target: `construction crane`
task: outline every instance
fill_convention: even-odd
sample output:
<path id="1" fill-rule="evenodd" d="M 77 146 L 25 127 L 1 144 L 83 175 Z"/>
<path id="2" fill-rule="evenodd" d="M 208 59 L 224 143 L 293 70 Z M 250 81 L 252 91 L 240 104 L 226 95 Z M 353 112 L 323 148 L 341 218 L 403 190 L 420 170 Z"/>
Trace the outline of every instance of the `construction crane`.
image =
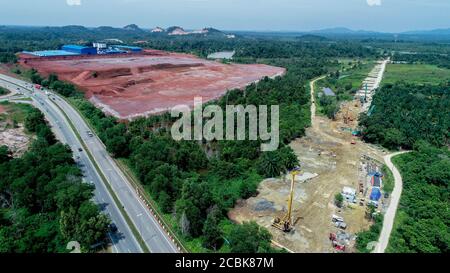
<path id="1" fill-rule="evenodd" d="M 281 218 L 276 218 L 273 223 L 272 226 L 284 232 L 290 232 L 294 226 L 294 222 L 292 218 L 292 206 L 294 195 L 294 190 L 295 178 L 297 175 L 302 173 L 300 166 L 296 166 L 293 170 L 290 171 L 291 177 L 291 184 L 290 193 L 288 201 L 288 210 L 284 217 L 280 219 Z"/>

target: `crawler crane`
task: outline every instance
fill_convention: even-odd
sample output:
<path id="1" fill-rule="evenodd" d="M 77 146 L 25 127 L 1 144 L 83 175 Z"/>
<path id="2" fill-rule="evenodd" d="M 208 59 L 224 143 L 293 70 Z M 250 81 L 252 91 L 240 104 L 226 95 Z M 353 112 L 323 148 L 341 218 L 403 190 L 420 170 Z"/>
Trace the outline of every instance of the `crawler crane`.
<path id="1" fill-rule="evenodd" d="M 288 210 L 286 214 L 285 214 L 283 218 L 276 218 L 273 223 L 272 226 L 284 232 L 288 232 L 292 231 L 294 224 L 294 222 L 292 218 L 292 205 L 294 196 L 294 192 L 295 178 L 297 175 L 302 173 L 300 168 L 299 166 L 290 171 L 291 177 L 291 184 L 290 193 L 288 201 Z"/>

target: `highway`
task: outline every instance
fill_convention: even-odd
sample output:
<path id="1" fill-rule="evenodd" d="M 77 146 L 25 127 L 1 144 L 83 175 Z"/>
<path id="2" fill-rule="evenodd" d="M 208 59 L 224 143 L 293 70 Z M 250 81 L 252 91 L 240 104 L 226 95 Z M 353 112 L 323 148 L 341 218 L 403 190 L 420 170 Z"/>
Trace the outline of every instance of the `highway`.
<path id="1" fill-rule="evenodd" d="M 105 213 L 109 214 L 119 229 L 117 238 L 113 238 L 113 248 L 118 252 L 139 252 L 143 251 L 127 224 L 117 205 L 121 205 L 151 253 L 177 253 L 178 249 L 146 206 L 106 150 L 104 145 L 96 135 L 90 137 L 87 133 L 90 129 L 78 112 L 62 98 L 53 92 L 48 96 L 37 89 L 31 96 L 35 105 L 41 109 L 48 117 L 52 126 L 57 129 L 56 136 L 70 145 L 75 155 L 80 157 L 78 162 L 82 167 L 88 182 L 92 181 L 96 188 L 96 201 L 106 209 Z M 79 151 L 82 145 L 71 128 L 69 123 L 66 119 L 65 115 L 69 118 L 87 148 L 118 199 L 120 204 L 115 204 L 93 162 L 91 162 L 85 151 Z M 30 94 L 33 89 L 29 83 L 4 75 L 0 75 L 0 81 L 13 83 Z"/>

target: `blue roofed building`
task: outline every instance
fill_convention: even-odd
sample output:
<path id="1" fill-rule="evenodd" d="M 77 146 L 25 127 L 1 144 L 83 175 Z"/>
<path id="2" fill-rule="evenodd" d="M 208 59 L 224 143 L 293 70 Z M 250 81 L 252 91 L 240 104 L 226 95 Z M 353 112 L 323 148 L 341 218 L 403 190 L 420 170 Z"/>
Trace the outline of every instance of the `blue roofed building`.
<path id="1" fill-rule="evenodd" d="M 97 53 L 97 49 L 93 47 L 82 46 L 78 45 L 64 45 L 62 48 L 62 50 L 76 53 L 80 55 L 96 55 Z"/>
<path id="2" fill-rule="evenodd" d="M 333 91 L 333 90 L 327 87 L 328 88 L 323 88 L 322 90 L 325 96 L 336 96 L 336 95 Z"/>
<path id="3" fill-rule="evenodd" d="M 42 51 L 37 51 L 31 52 L 25 51 L 22 53 L 26 54 L 41 57 L 48 57 L 67 56 L 76 56 L 80 55 L 79 53 L 71 52 L 63 50 L 46 50 Z"/>

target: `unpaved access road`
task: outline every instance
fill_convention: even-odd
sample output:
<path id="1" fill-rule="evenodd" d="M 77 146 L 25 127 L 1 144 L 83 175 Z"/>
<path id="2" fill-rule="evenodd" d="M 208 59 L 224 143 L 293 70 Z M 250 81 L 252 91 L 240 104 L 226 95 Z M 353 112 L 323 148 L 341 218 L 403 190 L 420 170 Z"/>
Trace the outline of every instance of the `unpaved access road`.
<path id="1" fill-rule="evenodd" d="M 398 155 L 400 155 L 408 152 L 398 152 L 385 156 L 384 160 L 386 164 L 393 174 L 395 182 L 394 190 L 391 195 L 391 201 L 389 206 L 384 216 L 383 226 L 380 235 L 378 243 L 375 248 L 373 252 L 376 253 L 384 253 L 388 245 L 389 239 L 392 231 L 396 213 L 402 192 L 403 184 L 402 178 L 398 170 L 392 162 L 392 158 Z"/>

